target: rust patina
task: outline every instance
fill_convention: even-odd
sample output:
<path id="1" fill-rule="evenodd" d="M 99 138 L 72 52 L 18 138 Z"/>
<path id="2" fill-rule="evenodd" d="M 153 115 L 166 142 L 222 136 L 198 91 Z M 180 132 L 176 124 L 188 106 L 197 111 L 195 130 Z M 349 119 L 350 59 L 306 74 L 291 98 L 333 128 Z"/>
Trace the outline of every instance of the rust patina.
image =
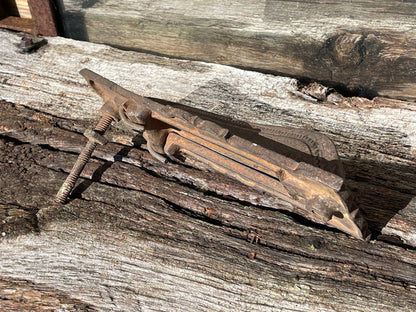
<path id="1" fill-rule="evenodd" d="M 336 228 L 359 239 L 367 239 L 369 235 L 365 221 L 358 210 L 353 208 L 352 204 L 347 205 L 348 191 L 344 184 L 342 169 L 333 144 L 327 137 L 310 131 L 245 123 L 234 124 L 209 113 L 175 103 L 166 104 L 162 101 L 143 97 L 127 90 L 89 70 L 85 69 L 80 71 L 93 89 L 105 100 L 101 110 L 102 117 L 95 129 L 86 131 L 85 135 L 89 138 L 89 142 L 80 155 L 71 172 L 58 193 L 56 198 L 59 203 L 65 203 L 83 169 L 97 144 L 106 144 L 103 135 L 113 121 L 119 121 L 136 131 L 141 131 L 147 142 L 147 149 L 156 159 L 165 162 L 169 159 L 178 162 L 192 164 L 199 163 L 210 169 L 233 178 L 254 189 L 274 195 L 284 202 L 286 209 L 315 222 Z"/>

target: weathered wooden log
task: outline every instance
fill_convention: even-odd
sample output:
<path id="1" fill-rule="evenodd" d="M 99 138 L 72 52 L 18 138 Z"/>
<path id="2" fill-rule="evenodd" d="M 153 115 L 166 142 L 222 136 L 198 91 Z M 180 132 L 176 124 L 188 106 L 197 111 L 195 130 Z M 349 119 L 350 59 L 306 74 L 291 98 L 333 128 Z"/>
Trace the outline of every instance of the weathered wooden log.
<path id="1" fill-rule="evenodd" d="M 46 289 L 84 310 L 198 310 L 205 311 L 266 310 L 413 311 L 416 306 L 415 249 L 376 240 L 377 234 L 397 211 L 405 207 L 414 195 L 415 114 L 412 103 L 378 98 L 372 101 L 359 98 L 344 98 L 338 106 L 327 100 L 315 101 L 301 94 L 294 80 L 245 71 L 218 65 L 168 59 L 58 38 L 48 38 L 49 44 L 33 54 L 20 54 L 13 44 L 20 39 L 14 34 L 0 32 L 0 97 L 25 106 L 0 102 L 0 238 L 0 277 L 14 292 L 23 279 L 30 281 L 30 286 L 42 293 Z M 76 72 L 87 65 L 93 70 L 138 93 L 174 101 L 244 119 L 279 125 L 300 125 L 326 133 L 336 142 L 345 165 L 348 182 L 353 188 L 359 207 L 364 210 L 375 235 L 370 243 L 353 240 L 344 234 L 275 210 L 279 204 L 223 177 L 179 165 L 158 163 L 145 151 L 132 145 L 132 134 L 115 127 L 108 137 L 114 142 L 99 149 L 87 167 L 70 203 L 63 206 L 52 203 L 54 196 L 86 140 L 79 134 L 92 124 L 102 103 Z M 12 300 L 0 300 L 0 308 L 23 303 L 0 293 Z"/>
<path id="2" fill-rule="evenodd" d="M 100 310 L 130 310 L 139 309 L 162 310 L 179 310 L 197 308 L 201 310 L 256 310 L 325 308 L 335 310 L 371 310 L 390 311 L 395 308 L 410 312 L 416 305 L 414 294 L 416 290 L 415 252 L 381 242 L 367 243 L 347 238 L 344 234 L 302 225 L 277 212 L 231 202 L 158 177 L 131 165 L 93 160 L 83 175 L 96 182 L 83 181 L 78 188 L 78 196 L 65 206 L 52 204 L 54 195 L 65 175 L 62 171 L 69 170 L 76 156 L 41 146 L 8 141 L 7 137 L 3 137 L 3 148 L 0 157 L 2 208 L 6 213 L 1 226 L 2 235 L 0 260 L 2 264 L 1 275 L 45 285 L 54 292 L 69 294 L 82 302 L 82 306 Z M 71 133 L 61 135 L 64 142 L 71 139 Z M 19 222 L 29 220 L 28 215 L 32 216 L 31 223 Z M 6 307 L 10 300 L 0 304 Z"/>
<path id="3" fill-rule="evenodd" d="M 143 95 L 180 103 L 248 121 L 284 126 L 300 127 L 319 131 L 328 135 L 336 145 L 347 172 L 347 177 L 361 204 L 360 208 L 365 212 L 372 228 L 379 232 L 396 212 L 405 207 L 415 194 L 416 182 L 414 160 L 416 156 L 416 110 L 414 104 L 408 102 L 378 98 L 371 100 L 360 98 L 345 98 L 331 94 L 320 101 L 310 97 L 300 97 L 297 80 L 241 70 L 225 66 L 197 62 L 174 60 L 133 52 L 121 51 L 100 45 L 73 41 L 61 38 L 49 38 L 49 44 L 41 48 L 37 53 L 21 54 L 15 46 L 20 40 L 19 36 L 0 31 L 0 61 L 3 65 L 0 69 L 1 80 L 0 89 L 2 98 L 62 117 L 89 120 L 96 118 L 102 101 L 85 83 L 78 71 L 84 67 L 88 67 L 128 89 Z M 119 142 L 126 143 L 126 138 L 118 137 Z"/>
<path id="4" fill-rule="evenodd" d="M 82 2 L 73 0 L 62 0 L 60 7 L 66 36 L 116 46 L 183 58 L 203 60 L 292 76 L 324 81 L 343 90 L 370 97 L 379 95 L 403 99 L 416 99 L 415 83 L 416 47 L 415 15 L 416 5 L 413 1 L 377 1 L 373 0 L 340 2 L 322 1 L 281 1 L 275 0 L 226 2 L 218 0 L 206 2 L 171 1 L 131 0 L 119 1 L 115 0 Z"/>

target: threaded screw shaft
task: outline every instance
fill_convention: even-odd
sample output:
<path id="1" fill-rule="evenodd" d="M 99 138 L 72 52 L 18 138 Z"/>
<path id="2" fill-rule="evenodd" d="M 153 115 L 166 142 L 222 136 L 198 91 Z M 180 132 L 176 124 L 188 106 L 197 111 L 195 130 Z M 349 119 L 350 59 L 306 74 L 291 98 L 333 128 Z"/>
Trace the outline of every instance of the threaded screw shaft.
<path id="1" fill-rule="evenodd" d="M 55 198 L 56 202 L 63 204 L 66 202 L 68 197 L 72 191 L 74 187 L 77 180 L 92 154 L 98 143 L 94 142 L 88 141 L 86 145 L 79 155 L 77 160 L 74 165 L 65 181 L 62 185 Z M 101 118 L 95 128 L 94 131 L 102 135 L 106 132 L 114 118 L 109 115 L 105 114 Z"/>

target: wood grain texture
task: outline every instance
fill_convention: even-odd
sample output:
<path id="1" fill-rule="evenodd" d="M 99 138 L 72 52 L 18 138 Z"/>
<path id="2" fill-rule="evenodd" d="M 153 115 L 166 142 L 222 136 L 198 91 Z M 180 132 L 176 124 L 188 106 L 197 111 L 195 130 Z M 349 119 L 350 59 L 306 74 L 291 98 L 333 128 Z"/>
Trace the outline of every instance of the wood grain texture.
<path id="1" fill-rule="evenodd" d="M 378 98 L 371 100 L 360 98 L 348 98 L 346 103 L 341 102 L 336 105 L 327 101 L 310 101 L 292 94 L 298 91 L 297 82 L 293 79 L 262 74 L 220 65 L 163 58 L 140 53 L 123 51 L 100 45 L 59 38 L 49 38 L 49 44 L 35 53 L 22 55 L 14 45 L 20 40 L 18 36 L 5 32 L 0 32 L 1 47 L 0 90 L 3 99 L 22 104 L 57 116 L 87 120 L 96 119 L 102 100 L 84 82 L 78 71 L 85 67 L 95 71 L 126 88 L 139 94 L 182 103 L 191 106 L 248 121 L 281 126 L 290 126 L 313 129 L 326 134 L 333 140 L 344 163 L 351 185 L 362 201 L 362 208 L 373 227 L 380 231 L 396 212 L 405 207 L 415 194 L 416 182 L 414 161 L 416 153 L 416 110 L 414 104 L 408 102 Z"/>
<path id="2" fill-rule="evenodd" d="M 28 19 L 32 18 L 28 2 L 28 0 L 16 0 L 16 5 L 19 13 L 19 17 Z"/>
<path id="3" fill-rule="evenodd" d="M 73 312 L 86 311 L 90 312 L 97 311 L 79 300 L 73 299 L 61 292 L 58 292 L 44 285 L 40 285 L 32 283 L 26 280 L 19 280 L 1 277 L 0 278 L 0 310 L 6 312 L 17 311 L 58 311 Z"/>
<path id="4" fill-rule="evenodd" d="M 377 98 L 372 101 L 360 98 L 346 98 L 337 105 L 330 101 L 312 101 L 296 95 L 300 91 L 295 80 L 236 69 L 226 66 L 166 58 L 119 50 L 100 45 L 59 38 L 48 38 L 49 44 L 30 54 L 20 54 L 14 44 L 21 39 L 15 34 L 0 31 L 0 98 L 25 106 L 1 103 L 0 178 L 0 245 L 0 275 L 15 280 L 29 280 L 37 285 L 42 284 L 100 311 L 179 311 L 184 310 L 217 311 L 323 311 L 415 311 L 416 267 L 414 249 L 374 240 L 385 224 L 415 196 L 416 112 L 413 103 Z M 113 143 L 97 151 L 95 159 L 91 161 L 72 201 L 66 206 L 54 206 L 52 199 L 75 159 L 83 143 L 80 135 L 97 116 L 102 101 L 77 74 L 82 67 L 87 67 L 139 94 L 170 100 L 245 120 L 269 124 L 291 126 L 296 125 L 326 133 L 335 141 L 344 162 L 349 183 L 375 234 L 371 243 L 354 240 L 343 234 L 270 209 L 276 204 L 264 198 L 256 205 L 249 204 L 247 198 L 254 194 L 234 186 L 228 190 L 229 180 L 204 172 L 172 164 L 162 165 L 141 149 L 132 149 L 131 134 L 115 127 L 109 137 Z"/>
<path id="5" fill-rule="evenodd" d="M 416 5 L 414 1 L 391 1 L 357 0 L 340 2 L 328 1 L 288 1 L 268 0 L 256 1 L 246 0 L 237 2 L 216 0 L 212 1 L 164 1 L 137 0 L 119 1 L 115 0 L 95 1 L 60 0 L 61 14 L 66 35 L 72 38 L 87 40 L 132 49 L 189 59 L 195 59 L 254 69 L 326 82 L 342 90 L 368 96 L 378 95 L 404 99 L 416 99 L 415 85 L 416 49 L 415 15 Z"/>
<path id="6" fill-rule="evenodd" d="M 396 214 L 388 223 L 382 230 L 382 234 L 395 238 L 399 238 L 399 242 L 402 242 L 411 246 L 416 247 L 416 196 L 407 206 Z"/>
<path id="7" fill-rule="evenodd" d="M 278 309 L 285 311 L 321 310 L 342 311 L 412 311 L 416 306 L 415 296 L 416 288 L 415 251 L 375 241 L 369 243 L 347 238 L 346 235 L 299 224 L 290 217 L 264 208 L 246 205 L 201 192 L 128 164 L 92 160 L 83 176 L 94 181 L 84 180 L 72 201 L 65 206 L 53 204 L 53 197 L 58 187 L 56 183 L 64 179 L 76 156 L 46 146 L 10 141 L 5 135 L 0 155 L 0 189 L 2 208 L 28 212 L 36 217 L 36 230 L 17 225 L 14 218 L 4 218 L 0 246 L 1 275 L 17 280 L 24 279 L 36 284 L 47 285 L 51 294 L 70 294 L 69 302 L 79 301 L 78 311 L 98 310 L 103 311 L 180 311 L 187 310 L 210 311 L 274 311 Z M 40 121 L 42 114 L 32 111 L 32 126 L 46 124 Z M 34 297 L 41 303 L 50 299 L 37 290 Z M 72 133 L 68 130 L 66 135 L 60 134 L 64 141 L 82 142 L 71 137 Z M 0 306 L 7 307 L 11 302 L 0 297 Z M 19 293 L 19 287 L 10 284 L 11 291 Z M 7 228 L 18 228 L 20 232 L 10 233 Z M 30 137 L 37 127 L 28 127 Z"/>

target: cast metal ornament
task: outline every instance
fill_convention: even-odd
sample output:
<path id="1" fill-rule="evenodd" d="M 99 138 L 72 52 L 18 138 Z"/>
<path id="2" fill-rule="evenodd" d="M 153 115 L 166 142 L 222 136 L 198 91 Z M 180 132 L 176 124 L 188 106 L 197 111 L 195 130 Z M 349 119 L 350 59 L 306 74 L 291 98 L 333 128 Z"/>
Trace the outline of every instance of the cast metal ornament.
<path id="1" fill-rule="evenodd" d="M 306 130 L 241 123 L 234 124 L 209 113 L 175 103 L 168 105 L 161 101 L 146 98 L 131 92 L 87 69 L 83 69 L 80 73 L 103 99 L 104 103 L 101 110 L 102 117 L 95 129 L 86 131 L 89 142 L 80 155 L 71 172 L 56 196 L 56 202 L 65 203 L 73 188 L 75 183 L 97 144 L 106 144 L 103 135 L 113 121 L 119 121 L 133 130 L 142 132 L 147 142 L 147 150 L 157 159 L 166 163 L 167 159 L 181 163 L 196 162 L 201 163 L 208 168 L 235 179 L 252 188 L 275 196 L 282 200 L 283 208 L 289 210 L 315 222 L 336 228 L 358 239 L 369 239 L 369 234 L 366 223 L 359 210 L 346 205 L 349 193 L 344 184 L 340 163 L 334 145 L 326 136 Z"/>

